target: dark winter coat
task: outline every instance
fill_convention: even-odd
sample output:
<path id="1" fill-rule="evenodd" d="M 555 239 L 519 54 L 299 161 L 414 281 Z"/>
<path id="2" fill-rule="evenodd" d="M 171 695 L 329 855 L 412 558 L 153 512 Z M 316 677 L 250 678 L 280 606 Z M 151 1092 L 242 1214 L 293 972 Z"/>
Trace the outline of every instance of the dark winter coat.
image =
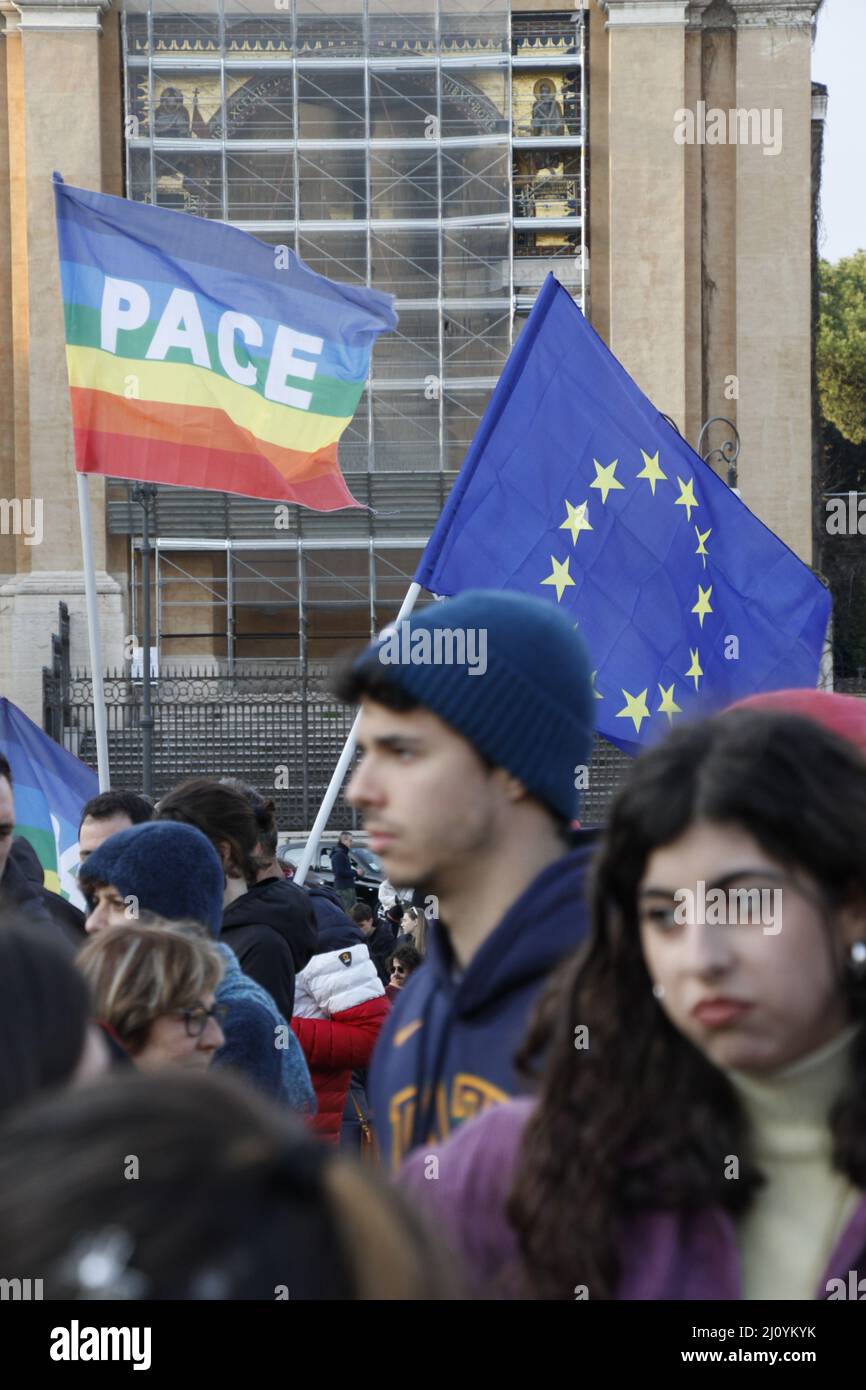
<path id="1" fill-rule="evenodd" d="M 334 877 L 334 887 L 339 891 L 353 889 L 357 875 L 351 866 L 350 853 L 344 846 L 338 844 L 330 852 L 330 862 Z"/>
<path id="2" fill-rule="evenodd" d="M 367 943 L 374 966 L 383 984 L 387 985 L 390 979 L 390 968 L 389 963 L 394 952 L 397 944 L 389 925 L 376 920 L 372 936 L 367 938 Z"/>
<path id="3" fill-rule="evenodd" d="M 31 880 L 10 851 L 0 883 L 0 918 L 7 916 L 19 920 L 26 926 L 39 930 L 67 947 L 71 956 L 76 945 L 69 940 L 68 933 L 58 922 L 49 910 L 44 900 L 44 889 Z"/>
<path id="4" fill-rule="evenodd" d="M 593 832 L 581 832 L 577 846 L 542 872 L 510 908 L 461 973 L 455 970 L 455 959 L 445 926 L 436 923 L 427 933 L 425 960 L 400 991 L 374 1055 L 370 1076 L 374 1123 L 384 1164 L 395 1170 L 410 1150 L 445 1138 L 463 1119 L 510 1098 L 522 1088 L 512 1061 L 522 1040 L 535 999 L 553 969 L 579 946 L 586 932 L 585 879 L 594 839 Z"/>
<path id="5" fill-rule="evenodd" d="M 352 941 L 363 940 L 363 934 L 345 910 L 335 890 L 328 885 L 308 883 L 303 887 L 311 903 L 318 928 L 318 937 L 320 942 L 323 933 L 331 931 L 344 932 L 352 929 L 356 934 Z"/>
<path id="6" fill-rule="evenodd" d="M 315 917 L 307 894 L 298 886 L 284 879 L 268 879 L 256 884 L 229 906 L 224 913 L 221 939 L 232 948 L 244 972 L 266 989 L 285 1018 L 290 1019 L 293 1011 L 296 972 L 304 967 L 316 948 L 318 933 Z"/>
<path id="7" fill-rule="evenodd" d="M 51 920 L 59 930 L 63 940 L 76 952 L 86 943 L 85 914 L 67 899 L 44 886 L 44 871 L 35 849 L 27 839 L 22 836 L 13 839 L 9 857 L 33 888 Z"/>

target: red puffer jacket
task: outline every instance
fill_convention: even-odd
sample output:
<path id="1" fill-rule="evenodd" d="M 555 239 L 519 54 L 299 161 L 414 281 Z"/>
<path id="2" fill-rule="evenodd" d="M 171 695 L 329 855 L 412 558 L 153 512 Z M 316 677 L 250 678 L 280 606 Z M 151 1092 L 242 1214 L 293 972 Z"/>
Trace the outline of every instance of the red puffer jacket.
<path id="1" fill-rule="evenodd" d="M 318 1104 L 318 1111 L 311 1121 L 312 1126 L 321 1138 L 335 1145 L 339 1143 L 342 1121 L 353 1070 L 368 1066 L 381 1027 L 390 1010 L 389 1002 L 383 995 L 326 1019 L 294 1017 L 292 1025 L 306 1057 Z"/>
<path id="2" fill-rule="evenodd" d="M 335 1145 L 339 1144 L 342 1121 L 353 1070 L 367 1067 L 382 1025 L 391 1008 L 365 944 L 355 944 L 343 950 L 328 950 L 315 954 L 296 978 L 295 1010 L 292 1026 L 306 1057 L 318 1103 L 318 1112 L 311 1124 L 319 1137 Z"/>

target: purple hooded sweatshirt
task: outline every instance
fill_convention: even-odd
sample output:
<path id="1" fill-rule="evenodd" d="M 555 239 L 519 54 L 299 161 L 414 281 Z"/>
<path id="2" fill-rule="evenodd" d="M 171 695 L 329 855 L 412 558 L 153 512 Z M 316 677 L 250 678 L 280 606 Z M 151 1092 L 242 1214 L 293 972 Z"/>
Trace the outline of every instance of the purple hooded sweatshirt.
<path id="1" fill-rule="evenodd" d="M 461 1262 L 475 1294 L 483 1298 L 519 1299 L 523 1296 L 517 1239 L 505 1216 L 505 1201 L 512 1185 L 523 1131 L 535 1101 L 520 1099 L 494 1107 L 462 1126 L 442 1146 L 417 1150 L 402 1167 L 400 1180 L 429 1214 Z M 740 1265 L 735 1223 L 722 1208 L 705 1208 L 696 1212 L 657 1210 L 633 1215 L 620 1243 L 620 1277 L 614 1297 L 618 1300 L 738 1300 L 742 1298 Z M 829 1280 L 838 1279 L 850 1287 L 850 1271 L 856 1271 L 858 1279 L 866 1273 L 866 1195 L 836 1245 L 814 1297 L 827 1300 Z M 563 1290 L 563 1298 L 576 1297 L 577 1291 Z"/>

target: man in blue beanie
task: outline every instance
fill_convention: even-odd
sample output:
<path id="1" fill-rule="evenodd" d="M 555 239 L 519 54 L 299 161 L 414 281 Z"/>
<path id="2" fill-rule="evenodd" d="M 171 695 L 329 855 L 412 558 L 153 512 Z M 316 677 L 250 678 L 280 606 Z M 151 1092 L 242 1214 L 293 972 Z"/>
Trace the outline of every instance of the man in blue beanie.
<path id="1" fill-rule="evenodd" d="M 355 660 L 338 686 L 339 697 L 362 708 L 358 739 L 362 757 L 345 795 L 363 813 L 371 850 L 381 859 L 390 882 L 413 885 L 426 895 L 428 918 L 439 918 L 428 933 L 426 961 L 400 993 L 373 1057 L 371 1089 L 375 1124 L 383 1154 L 394 1169 L 412 1148 L 441 1139 L 463 1119 L 512 1095 L 520 1086 L 512 1063 L 537 994 L 552 970 L 579 945 L 585 932 L 584 883 L 592 836 L 570 831 L 579 806 L 577 787 L 585 786 L 593 733 L 594 694 L 585 648 L 570 622 L 554 605 L 510 592 L 472 591 L 426 608 L 387 631 Z"/>
<path id="2" fill-rule="evenodd" d="M 130 827 L 111 836 L 89 855 L 79 871 L 79 882 L 90 909 L 85 926 L 88 933 L 154 915 L 170 921 L 192 920 L 204 925 L 215 939 L 220 935 L 226 879 L 219 857 L 205 835 L 194 827 L 179 823 L 152 821 Z M 260 1090 L 300 1111 L 315 1111 L 315 1099 L 305 1059 L 291 1028 L 279 1013 L 269 993 L 243 972 L 231 948 L 218 940 L 217 947 L 224 960 L 225 972 L 215 992 L 218 1002 L 229 1006 L 224 1028 L 225 1044 L 215 1056 L 214 1065 L 232 1067 L 252 1080 Z"/>

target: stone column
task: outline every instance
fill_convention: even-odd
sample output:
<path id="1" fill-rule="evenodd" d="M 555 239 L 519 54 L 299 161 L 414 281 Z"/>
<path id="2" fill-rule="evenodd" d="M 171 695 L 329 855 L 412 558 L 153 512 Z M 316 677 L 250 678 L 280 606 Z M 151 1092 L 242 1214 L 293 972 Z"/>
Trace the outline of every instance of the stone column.
<path id="1" fill-rule="evenodd" d="M 681 431 L 686 429 L 687 249 L 687 159 L 690 147 L 675 142 L 676 112 L 687 106 L 686 27 L 689 16 L 689 0 L 604 0 L 609 44 L 609 184 L 610 348 L 659 410 L 675 419 Z"/>
<path id="2" fill-rule="evenodd" d="M 5 0 L 0 0 L 0 384 L 0 499 L 11 499 L 15 493 L 14 470 L 14 402 L 12 389 L 13 375 L 11 297 L 12 292 L 9 205 L 10 150 L 9 145 L 8 108 L 7 47 L 4 34 Z M 15 568 L 15 540 L 13 535 L 4 534 L 0 524 L 0 581 Z"/>
<path id="3" fill-rule="evenodd" d="M 60 598 L 69 602 L 74 662 L 88 663 L 81 554 L 51 174 L 56 168 L 68 183 L 93 189 L 102 187 L 100 84 L 100 14 L 110 0 L 17 0 L 13 8 L 5 1 L 9 140 L 11 157 L 10 200 L 15 495 L 36 519 L 41 511 L 41 535 L 17 536 L 15 572 L 0 589 L 0 662 L 5 692 L 38 721 L 41 717 L 41 668 L 48 658 Z M 105 572 L 106 537 L 103 481 L 90 480 L 92 520 L 106 663 L 118 661 L 123 634 L 121 590 Z"/>
<path id="4" fill-rule="evenodd" d="M 742 443 L 738 482 L 745 503 L 804 560 L 811 562 L 810 238 L 811 224 L 811 23 L 819 0 L 730 0 L 737 16 L 736 109 L 762 113 L 764 142 L 736 144 L 736 327 L 738 399 L 737 421 Z"/>
<path id="5" fill-rule="evenodd" d="M 588 23 L 589 57 L 586 77 L 589 106 L 588 147 L 586 154 L 587 188 L 587 207 L 583 209 L 584 225 L 588 230 L 590 275 L 589 288 L 590 315 L 593 328 L 610 346 L 610 184 L 608 39 L 605 30 L 604 14 L 595 0 L 584 21 Z"/>
<path id="6" fill-rule="evenodd" d="M 704 344 L 702 330 L 702 301 L 704 234 L 706 226 L 704 212 L 704 174 L 705 148 L 699 144 L 687 143 L 684 147 L 685 164 L 683 241 L 685 264 L 685 333 L 684 384 L 685 406 L 683 417 L 677 421 L 682 432 L 692 445 L 696 445 L 703 421 L 702 378 L 704 367 Z M 703 92 L 702 23 L 710 0 L 691 0 L 686 31 L 684 111 L 696 111 Z"/>
<path id="7" fill-rule="evenodd" d="M 737 150 L 734 144 L 722 143 L 702 146 L 701 190 L 702 224 L 701 342 L 702 359 L 700 424 L 718 415 L 737 423 L 736 342 L 736 270 Z M 735 16 L 729 8 L 714 9 L 703 17 L 701 96 L 707 112 L 727 112 L 736 107 L 736 67 Z M 723 427 L 714 427 L 708 441 L 711 447 L 720 445 L 725 438 Z"/>

